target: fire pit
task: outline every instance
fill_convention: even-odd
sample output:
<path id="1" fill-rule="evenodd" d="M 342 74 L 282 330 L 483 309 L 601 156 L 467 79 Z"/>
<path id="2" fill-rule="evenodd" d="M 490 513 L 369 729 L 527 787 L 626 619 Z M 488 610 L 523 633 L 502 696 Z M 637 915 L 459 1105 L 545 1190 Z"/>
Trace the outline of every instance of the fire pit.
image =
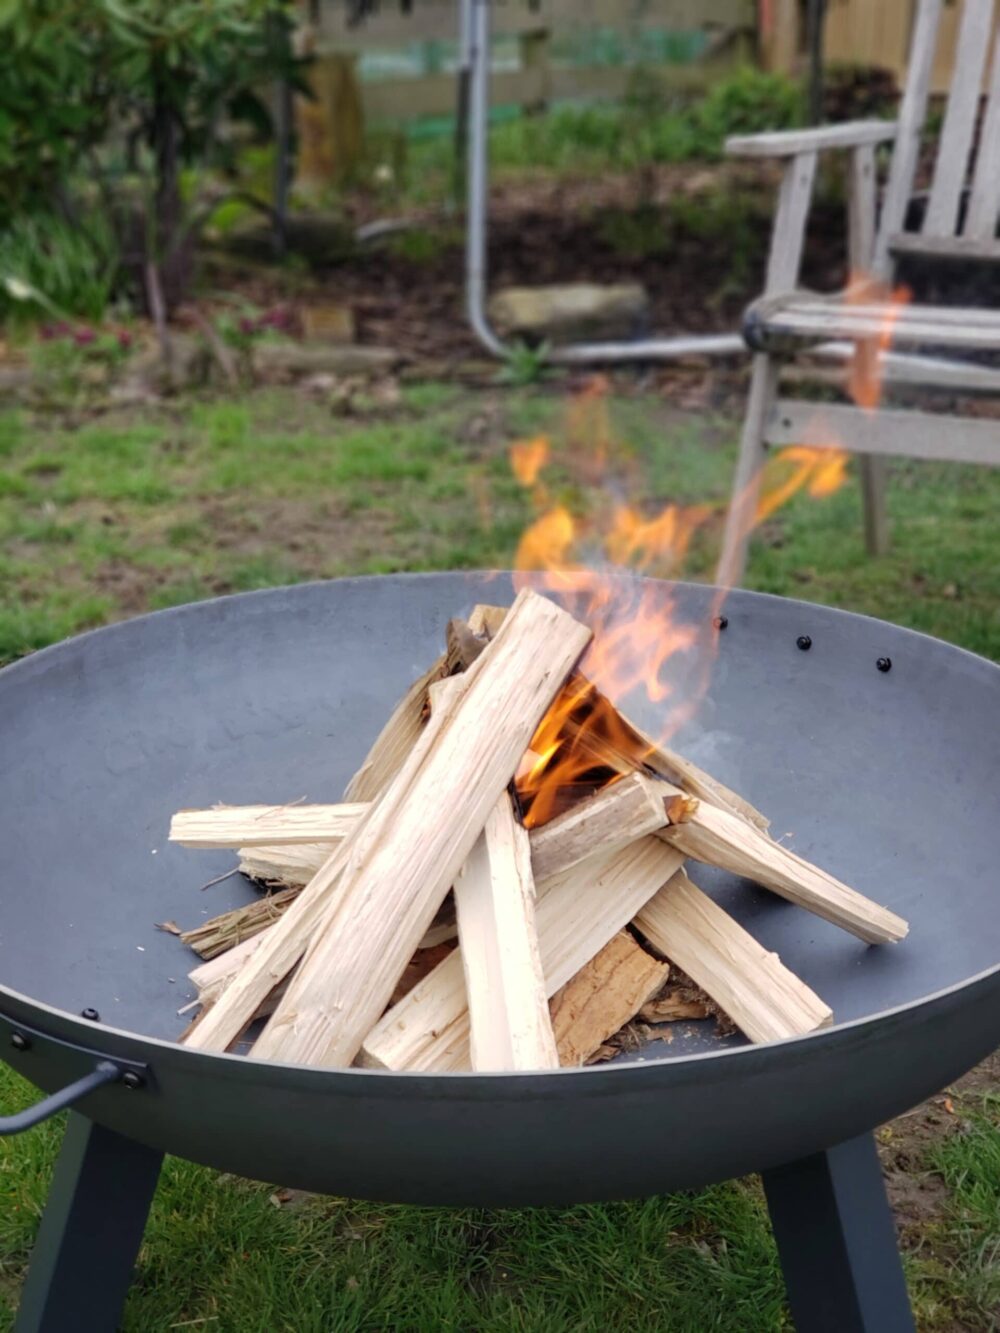
<path id="1" fill-rule="evenodd" d="M 5 764 L 0 782 L 6 926 L 0 946 L 0 1035 L 8 1061 L 41 1089 L 66 1093 L 5 1125 L 7 1133 L 77 1102 L 19 1314 L 19 1329 L 114 1328 L 164 1150 L 235 1173 L 319 1191 L 390 1201 L 497 1206 L 629 1198 L 762 1170 L 799 1329 L 887 1332 L 912 1327 L 870 1129 L 945 1085 L 1000 1041 L 1000 917 L 992 901 L 1000 835 L 995 815 L 997 764 L 989 722 L 1000 705 L 1000 670 L 957 649 L 863 617 L 753 594 L 733 593 L 709 694 L 677 745 L 772 815 L 774 835 L 794 831 L 796 849 L 910 921 L 906 943 L 873 949 L 799 909 L 715 871 L 697 877 L 716 898 L 832 1005 L 836 1024 L 804 1038 L 752 1047 L 693 1023 L 688 1034 L 601 1067 L 536 1074 L 432 1075 L 304 1068 L 191 1050 L 173 1044 L 185 1025 L 189 951 L 153 923 L 190 917 L 196 892 L 189 853 L 166 844 L 166 821 L 179 805 L 286 800 L 292 787 L 312 801 L 335 801 L 394 701 L 437 650 L 444 622 L 480 601 L 510 602 L 506 577 L 456 574 L 343 581 L 224 599 L 143 618 L 41 652 L 0 674 Z M 712 590 L 663 585 L 691 619 L 712 614 Z M 232 879 L 212 889 L 212 912 L 250 900 L 252 890 Z M 224 872 L 232 858 L 220 852 L 204 862 Z"/>

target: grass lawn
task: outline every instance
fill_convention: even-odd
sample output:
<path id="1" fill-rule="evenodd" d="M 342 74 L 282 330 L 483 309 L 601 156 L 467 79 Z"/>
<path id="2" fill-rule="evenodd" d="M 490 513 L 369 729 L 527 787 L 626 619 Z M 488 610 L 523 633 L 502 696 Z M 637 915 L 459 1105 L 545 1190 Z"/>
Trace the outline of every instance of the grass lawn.
<path id="1" fill-rule="evenodd" d="M 516 438 L 550 430 L 558 453 L 552 486 L 557 498 L 584 503 L 589 493 L 561 392 L 544 389 L 473 393 L 433 384 L 405 387 L 400 402 L 346 418 L 292 390 L 251 393 L 236 400 L 183 400 L 81 420 L 0 411 L 0 662 L 105 620 L 218 593 L 340 574 L 506 564 L 532 509 L 509 475 L 505 446 Z M 788 1327 L 774 1251 L 757 1182 L 735 1182 L 690 1196 L 610 1206 L 503 1213 L 430 1211 L 296 1196 L 171 1160 L 158 1193 L 124 1327 L 148 1333 L 181 1327 L 248 1333 L 459 1329 L 553 1331 L 623 1329 L 763 1333 Z M 767 524 L 754 548 L 750 586 L 884 616 L 1000 659 L 1000 472 L 902 462 L 891 471 L 893 552 L 878 563 L 864 557 L 856 483 L 823 502 L 797 500 Z M 1000 1329 L 1000 1104 L 993 1063 L 953 1093 L 882 1130 L 881 1141 L 921 1331 Z M 649 504 L 725 499 L 738 424 L 725 416 L 686 415 L 651 397 L 620 396 L 610 404 L 614 435 Z M 0 1329 L 10 1322 L 60 1134 L 58 1124 L 0 1144 Z M 708 574 L 718 527 L 710 524 L 691 553 L 691 573 Z M 31 1098 L 27 1086 L 5 1071 L 0 1080 L 4 1110 Z"/>

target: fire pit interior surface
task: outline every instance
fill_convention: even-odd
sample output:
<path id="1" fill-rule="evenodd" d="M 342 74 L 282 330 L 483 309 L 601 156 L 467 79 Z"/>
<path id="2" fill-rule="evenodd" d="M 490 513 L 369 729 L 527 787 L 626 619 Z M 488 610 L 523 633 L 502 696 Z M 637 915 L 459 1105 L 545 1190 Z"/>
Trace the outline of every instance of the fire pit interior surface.
<path id="1" fill-rule="evenodd" d="M 858 1207 L 881 1190 L 871 1140 L 858 1135 L 936 1090 L 1000 1041 L 998 668 L 947 645 L 868 619 L 786 600 L 734 592 L 708 695 L 677 745 L 772 816 L 774 835 L 911 921 L 910 938 L 875 949 L 762 891 L 695 867 L 693 875 L 833 1006 L 836 1025 L 810 1037 L 756 1047 L 714 1040 L 707 1024 L 641 1053 L 641 1061 L 536 1075 L 402 1075 L 313 1069 L 207 1054 L 178 1047 L 191 953 L 153 923 L 173 919 L 188 925 L 252 894 L 236 877 L 199 894 L 199 885 L 232 865 L 227 852 L 196 854 L 166 844 L 169 814 L 179 806 L 306 798 L 334 802 L 383 720 L 388 707 L 437 651 L 450 615 L 466 614 L 476 601 L 508 602 L 508 576 L 452 574 L 354 580 L 270 591 L 177 609 L 59 644 L 0 673 L 0 1037 L 7 1058 L 41 1088 L 54 1091 L 94 1069 L 96 1060 L 118 1061 L 118 1084 L 90 1092 L 66 1142 L 56 1217 L 25 1306 L 50 1314 L 54 1303 L 80 1299 L 63 1270 L 106 1262 L 64 1237 L 89 1235 L 88 1207 L 107 1222 L 106 1199 L 119 1193 L 122 1237 L 107 1249 L 131 1261 L 161 1150 L 288 1185 L 381 1199 L 504 1205 L 647 1195 L 803 1159 L 816 1165 L 769 1175 L 769 1194 L 796 1309 L 820 1270 L 802 1269 L 797 1208 L 829 1203 L 823 1243 L 850 1230 L 836 1182 L 846 1171 Z M 870 1283 L 880 1330 L 907 1327 L 898 1275 Z M 883 1229 L 860 1248 L 884 1256 L 893 1252 L 889 1213 L 865 1202 L 860 1226 Z M 864 1262 L 848 1246 L 823 1280 L 854 1293 Z M 661 587 L 690 619 L 710 615 L 707 589 Z M 655 709 L 632 697 L 629 711 L 655 732 Z M 111 1310 L 127 1279 L 127 1264 L 107 1284 Z M 886 1296 L 897 1322 L 882 1320 L 877 1302 Z M 101 1164 L 100 1190 L 81 1184 Z"/>
<path id="2" fill-rule="evenodd" d="M 256 895 L 237 875 L 199 895 L 198 885 L 233 866 L 231 852 L 186 852 L 165 842 L 170 813 L 181 806 L 289 800 L 336 801 L 392 702 L 438 650 L 447 616 L 467 611 L 476 597 L 509 601 L 509 583 L 458 575 L 361 580 L 255 594 L 180 609 L 78 639 L 11 668 L 0 677 L 5 763 L 0 774 L 4 930 L 0 942 L 0 979 L 5 987 L 74 1014 L 92 1006 L 113 1027 L 172 1041 L 187 1023 L 175 1011 L 194 995 L 185 975 L 197 959 L 153 923 L 174 918 L 187 926 Z M 841 613 L 737 592 L 732 598 L 708 697 L 675 744 L 769 813 L 773 835 L 912 921 L 910 937 L 900 946 L 869 948 L 845 932 L 723 873 L 696 866 L 692 874 L 832 1005 L 838 1024 L 903 1005 L 963 981 L 1000 961 L 1000 913 L 995 909 L 1000 836 L 995 804 L 1000 762 L 994 736 L 1000 673 L 977 659 L 914 634 Z M 642 1055 L 672 1060 L 719 1045 L 706 1023 Z M 628 710 L 654 732 L 656 708 L 633 694 Z M 684 614 L 696 617 L 706 591 L 684 589 Z M 808 631 L 813 647 L 804 653 L 795 641 Z M 889 656 L 893 667 L 880 672 L 876 659 Z"/>

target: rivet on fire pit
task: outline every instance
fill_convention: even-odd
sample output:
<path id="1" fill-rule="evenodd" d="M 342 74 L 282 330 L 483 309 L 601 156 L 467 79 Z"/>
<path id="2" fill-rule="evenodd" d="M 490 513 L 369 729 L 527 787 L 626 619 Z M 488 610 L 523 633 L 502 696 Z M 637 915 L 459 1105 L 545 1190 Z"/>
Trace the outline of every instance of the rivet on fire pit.
<path id="1" fill-rule="evenodd" d="M 13 1048 L 19 1051 L 27 1051 L 30 1047 L 30 1040 L 20 1032 L 13 1032 L 10 1037 L 10 1043 Z"/>
<path id="2" fill-rule="evenodd" d="M 812 641 L 810 635 L 801 635 L 797 638 L 796 643 L 798 648 L 803 651 L 808 651 L 812 645 Z"/>
<path id="3" fill-rule="evenodd" d="M 884 656 L 877 658 L 876 666 L 879 671 L 885 673 L 890 671 L 892 666 L 891 658 Z"/>
<path id="4" fill-rule="evenodd" d="M 81 1016 L 89 1021 L 93 1021 L 95 1022 L 100 1020 L 100 1013 L 94 1008 L 88 1007 L 81 1010 Z"/>
<path id="5" fill-rule="evenodd" d="M 130 1090 L 137 1090 L 144 1086 L 144 1080 L 141 1075 L 133 1071 L 126 1071 L 121 1079 L 124 1087 Z"/>
<path id="6" fill-rule="evenodd" d="M 728 625 L 728 617 L 724 615 L 716 616 L 713 621 L 714 627 L 721 631 L 726 629 Z"/>

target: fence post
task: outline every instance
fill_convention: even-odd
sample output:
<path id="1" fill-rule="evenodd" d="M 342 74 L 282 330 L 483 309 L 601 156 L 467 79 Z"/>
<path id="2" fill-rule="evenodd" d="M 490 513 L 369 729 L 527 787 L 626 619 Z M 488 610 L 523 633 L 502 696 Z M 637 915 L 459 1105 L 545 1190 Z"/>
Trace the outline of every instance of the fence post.
<path id="1" fill-rule="evenodd" d="M 547 3 L 542 0 L 528 0 L 529 11 L 536 16 L 538 26 L 521 32 L 518 39 L 520 68 L 526 73 L 540 71 L 540 94 L 528 98 L 521 109 L 527 114 L 536 113 L 545 109 L 551 97 L 550 59 L 551 29 Z"/>
<path id="2" fill-rule="evenodd" d="M 764 64 L 769 71 L 790 75 L 796 72 L 802 47 L 802 19 L 799 0 L 762 0 L 760 10 L 762 27 L 761 36 L 761 48 Z"/>

